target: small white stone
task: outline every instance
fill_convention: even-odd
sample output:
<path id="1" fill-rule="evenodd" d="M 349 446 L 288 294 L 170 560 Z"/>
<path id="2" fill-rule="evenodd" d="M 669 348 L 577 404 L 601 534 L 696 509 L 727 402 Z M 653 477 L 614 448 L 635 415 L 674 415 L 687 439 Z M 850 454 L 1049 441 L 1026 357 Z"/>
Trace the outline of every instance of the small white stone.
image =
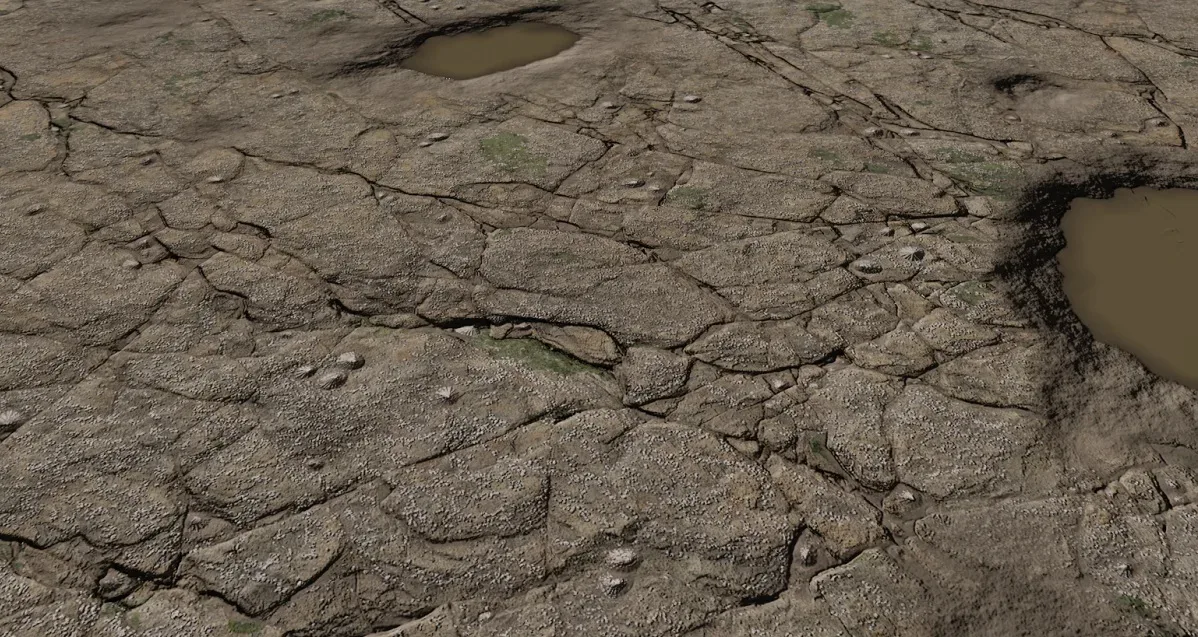
<path id="1" fill-rule="evenodd" d="M 917 221 L 910 224 L 910 229 L 914 232 L 920 232 L 925 230 L 929 227 L 927 223 L 919 221 Z"/>
<path id="2" fill-rule="evenodd" d="M 634 178 L 630 178 L 625 180 L 622 182 L 625 187 L 633 188 L 641 186 L 644 182 L 642 180 Z"/>
<path id="3" fill-rule="evenodd" d="M 626 581 L 622 578 L 610 575 L 609 575 L 602 578 L 600 585 L 603 591 L 610 596 L 614 596 L 620 593 L 626 585 Z"/>
<path id="4" fill-rule="evenodd" d="M 223 177 L 217 176 L 210 176 L 206 178 L 206 182 L 211 183 L 220 183 L 224 181 Z"/>
<path id="5" fill-rule="evenodd" d="M 1015 123 L 1016 122 L 1020 122 L 1022 118 L 1016 114 L 1012 113 L 1004 116 L 1004 119 L 1009 122 Z"/>
<path id="6" fill-rule="evenodd" d="M 361 368 L 364 364 L 364 359 L 359 353 L 352 351 L 348 351 L 339 355 L 336 360 L 337 366 L 351 370 Z"/>
<path id="7" fill-rule="evenodd" d="M 124 269 L 136 269 L 140 267 L 141 263 L 134 259 L 130 258 L 123 261 L 121 265 Z"/>
<path id="8" fill-rule="evenodd" d="M 294 374 L 296 378 L 308 378 L 312 376 L 316 373 L 317 367 L 310 365 L 302 365 L 296 369 Z"/>
<path id="9" fill-rule="evenodd" d="M 476 335 L 478 331 L 476 327 L 470 325 L 466 325 L 454 329 L 453 331 L 457 334 L 463 336 L 471 337 Z"/>
<path id="10" fill-rule="evenodd" d="M 929 54 L 925 53 L 922 53 L 918 56 L 922 59 L 931 59 L 933 56 Z"/>
<path id="11" fill-rule="evenodd" d="M 35 215 L 43 211 L 44 207 L 40 204 L 34 204 L 27 209 L 26 212 L 27 215 Z"/>
<path id="12" fill-rule="evenodd" d="M 865 135 L 869 136 L 874 137 L 881 135 L 883 131 L 882 129 L 878 127 L 871 126 L 866 128 L 862 131 Z"/>
<path id="13" fill-rule="evenodd" d="M 333 389 L 339 387 L 345 383 L 347 379 L 346 374 L 340 371 L 335 371 L 324 374 L 317 381 L 318 386 L 324 389 Z"/>
<path id="14" fill-rule="evenodd" d="M 300 90 L 296 88 L 292 88 L 287 91 L 288 94 L 293 95 L 300 93 Z"/>
<path id="15" fill-rule="evenodd" d="M 606 563 L 610 566 L 615 567 L 626 567 L 634 564 L 637 560 L 638 556 L 635 550 L 629 547 L 622 547 L 608 551 L 605 558 Z"/>
<path id="16" fill-rule="evenodd" d="M 605 109 L 614 109 L 619 107 L 614 103 L 609 101 L 605 101 L 600 104 L 600 106 Z"/>
<path id="17" fill-rule="evenodd" d="M 854 268 L 863 273 L 872 274 L 880 273 L 882 271 L 882 267 L 877 263 L 869 259 L 860 259 L 852 263 Z"/>
<path id="18" fill-rule="evenodd" d="M 444 400 L 449 401 L 454 397 L 454 391 L 452 387 L 444 386 L 437 389 L 436 392 L 437 395 Z"/>
<path id="19" fill-rule="evenodd" d="M 812 566 L 815 562 L 815 550 L 810 546 L 802 546 L 797 553 L 801 564 L 807 566 Z"/>
<path id="20" fill-rule="evenodd" d="M 683 97 L 683 101 L 687 103 L 699 103 L 702 99 L 700 96 L 691 94 Z"/>
<path id="21" fill-rule="evenodd" d="M 427 139 L 435 142 L 444 140 L 449 138 L 449 134 L 442 132 L 434 132 L 427 135 Z"/>
<path id="22" fill-rule="evenodd" d="M 885 59 L 893 59 L 893 55 L 889 54 L 883 54 L 881 57 Z"/>
<path id="23" fill-rule="evenodd" d="M 912 502 L 916 500 L 916 496 L 914 492 L 906 488 L 902 488 L 897 493 L 897 497 L 908 502 Z"/>
<path id="24" fill-rule="evenodd" d="M 427 140 L 426 141 L 422 141 L 418 143 L 418 146 L 422 148 L 426 148 L 431 146 L 435 143 Z"/>
<path id="25" fill-rule="evenodd" d="M 489 611 L 484 612 L 479 614 L 477 618 L 478 622 L 484 622 L 489 620 L 493 617 L 493 613 Z"/>
<path id="26" fill-rule="evenodd" d="M 22 413 L 12 409 L 11 409 L 0 412 L 0 428 L 11 429 L 19 426 L 24 423 L 26 419 Z"/>
<path id="27" fill-rule="evenodd" d="M 274 93 L 269 96 L 273 99 L 278 99 L 283 97 L 283 93 Z"/>

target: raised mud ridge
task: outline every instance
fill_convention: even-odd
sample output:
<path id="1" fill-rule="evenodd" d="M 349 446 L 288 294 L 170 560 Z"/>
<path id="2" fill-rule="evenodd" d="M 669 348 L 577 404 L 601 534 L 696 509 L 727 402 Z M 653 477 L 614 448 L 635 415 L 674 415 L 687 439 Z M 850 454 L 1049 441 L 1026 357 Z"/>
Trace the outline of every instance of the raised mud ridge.
<path id="1" fill-rule="evenodd" d="M 214 4 L 129 0 L 71 5 L 0 0 L 0 442 L 0 636 L 255 635 L 282 637 L 720 636 L 1192 635 L 1198 633 L 1198 404 L 1194 390 L 1156 377 L 1131 355 L 1096 341 L 1071 312 L 1057 266 L 1061 216 L 1075 197 L 1107 196 L 1120 187 L 1195 187 L 1198 51 L 1189 1 L 1124 2 L 1117 10 L 1069 2 L 847 0 L 823 3 L 598 2 L 504 3 L 375 2 Z M 401 68 L 430 38 L 525 21 L 550 23 L 580 36 L 558 55 L 462 82 Z"/>

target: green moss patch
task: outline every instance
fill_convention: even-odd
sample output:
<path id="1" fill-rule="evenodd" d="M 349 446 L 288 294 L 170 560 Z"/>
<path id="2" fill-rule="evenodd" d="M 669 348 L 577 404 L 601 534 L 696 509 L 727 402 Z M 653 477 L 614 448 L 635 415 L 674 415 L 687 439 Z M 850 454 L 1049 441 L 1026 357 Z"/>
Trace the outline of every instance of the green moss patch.
<path id="1" fill-rule="evenodd" d="M 551 348 L 536 340 L 530 338 L 510 339 L 495 339 L 484 333 L 476 336 L 476 344 L 495 358 L 514 362 L 531 370 L 554 373 L 560 375 L 570 375 L 580 373 L 601 373 L 599 369 L 582 362 L 570 356 Z"/>
<path id="2" fill-rule="evenodd" d="M 847 10 L 843 9 L 840 5 L 832 3 L 815 3 L 807 5 L 807 10 L 811 12 L 821 21 L 827 24 L 831 27 L 840 28 L 849 28 L 855 19 L 854 14 Z"/>
<path id="3" fill-rule="evenodd" d="M 677 186 L 669 191 L 666 198 L 668 202 L 676 205 L 694 210 L 703 210 L 708 208 L 707 192 L 703 189 L 689 186 Z"/>
<path id="4" fill-rule="evenodd" d="M 480 140 L 480 150 L 486 159 L 505 171 L 532 174 L 544 174 L 547 169 L 547 160 L 531 152 L 528 148 L 526 138 L 515 133 L 504 132 L 493 136 Z"/>

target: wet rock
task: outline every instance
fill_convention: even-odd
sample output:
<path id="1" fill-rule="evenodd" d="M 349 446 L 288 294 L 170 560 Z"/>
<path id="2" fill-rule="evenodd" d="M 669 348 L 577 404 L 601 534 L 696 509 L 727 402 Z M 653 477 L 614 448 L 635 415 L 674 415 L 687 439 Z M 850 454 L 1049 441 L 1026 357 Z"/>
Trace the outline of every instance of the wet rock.
<path id="1" fill-rule="evenodd" d="M 930 634 L 930 616 L 926 591 L 915 579 L 905 573 L 893 559 L 880 549 L 872 548 L 863 552 L 846 565 L 827 570 L 813 578 L 810 585 L 813 591 L 827 600 L 832 612 L 847 630 L 867 634 L 877 631 L 877 627 L 886 627 L 884 634 L 899 637 L 915 637 Z"/>
<path id="2" fill-rule="evenodd" d="M 811 334 L 798 323 L 784 322 L 736 322 L 713 327 L 685 349 L 686 353 L 715 366 L 735 371 L 764 372 L 811 363 L 824 359 L 835 350 L 835 346 Z"/>
<path id="3" fill-rule="evenodd" d="M 627 352 L 622 363 L 616 367 L 616 374 L 625 388 L 624 403 L 630 405 L 640 405 L 676 395 L 685 385 L 690 362 L 689 358 L 665 350 L 641 347 L 631 347 Z"/>
<path id="4" fill-rule="evenodd" d="M 577 326 L 557 326 L 546 324 L 538 324 L 531 332 L 532 337 L 552 347 L 588 363 L 604 366 L 611 366 L 620 361 L 620 351 L 614 340 L 601 330 Z"/>
<path id="5" fill-rule="evenodd" d="M 316 508 L 244 533 L 226 542 L 194 550 L 185 555 L 179 569 L 181 576 L 194 579 L 201 588 L 216 592 L 254 615 L 262 614 L 286 600 L 324 570 L 339 556 L 342 549 L 342 526 L 326 509 Z"/>
<path id="6" fill-rule="evenodd" d="M 850 556 L 871 545 L 881 541 L 886 535 L 880 524 L 882 513 L 860 497 L 843 490 L 825 479 L 818 473 L 804 466 L 790 463 L 777 456 L 772 456 L 766 465 L 774 481 L 790 503 L 803 517 L 804 523 L 824 539 L 832 551 L 842 558 Z"/>
<path id="7" fill-rule="evenodd" d="M 997 342 L 1000 338 L 998 332 L 990 328 L 966 321 L 950 311 L 939 307 L 913 324 L 913 330 L 931 346 L 950 355 L 959 355 Z"/>
<path id="8" fill-rule="evenodd" d="M 1047 424 L 1044 418 L 1023 410 L 991 408 L 951 399 L 924 385 L 910 384 L 885 410 L 885 427 L 893 446 L 893 456 L 898 479 L 936 497 L 962 496 L 969 494 L 1001 494 L 1016 491 L 1023 476 L 1025 454 Z"/>

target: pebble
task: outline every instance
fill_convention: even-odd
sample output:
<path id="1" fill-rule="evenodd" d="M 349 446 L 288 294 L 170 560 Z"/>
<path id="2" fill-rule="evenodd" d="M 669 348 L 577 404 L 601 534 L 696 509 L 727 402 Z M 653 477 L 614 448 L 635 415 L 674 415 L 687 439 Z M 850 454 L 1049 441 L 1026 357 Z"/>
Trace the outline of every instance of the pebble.
<path id="1" fill-rule="evenodd" d="M 346 382 L 347 378 L 345 373 L 339 371 L 335 371 L 324 374 L 317 381 L 319 387 L 323 389 L 333 389 L 341 386 Z"/>
<path id="2" fill-rule="evenodd" d="M 148 166 L 154 162 L 154 156 L 148 156 L 144 157 L 140 160 L 140 164 L 144 166 Z"/>
<path id="3" fill-rule="evenodd" d="M 893 59 L 893 56 L 890 54 L 883 54 L 881 57 L 885 59 Z"/>
<path id="4" fill-rule="evenodd" d="M 912 129 L 903 129 L 900 133 L 904 136 L 910 137 L 917 136 L 920 134 L 918 130 Z"/>
<path id="5" fill-rule="evenodd" d="M 141 263 L 134 259 L 130 258 L 123 261 L 121 265 L 124 269 L 136 269 L 140 267 Z"/>
<path id="6" fill-rule="evenodd" d="M 868 259 L 861 259 L 853 262 L 853 267 L 857 269 L 858 271 L 869 274 L 874 274 L 882 272 L 882 267 L 877 263 Z"/>
<path id="7" fill-rule="evenodd" d="M 815 550 L 810 546 L 802 546 L 798 552 L 798 556 L 801 563 L 806 566 L 810 566 L 814 564 L 816 560 Z"/>
<path id="8" fill-rule="evenodd" d="M 921 248 L 916 246 L 907 246 L 900 248 L 899 253 L 903 258 L 913 261 L 918 261 L 923 259 L 925 255 L 925 251 Z"/>
<path id="9" fill-rule="evenodd" d="M 489 620 L 493 617 L 493 613 L 489 611 L 484 612 L 479 614 L 477 618 L 478 622 L 484 622 Z"/>
<path id="10" fill-rule="evenodd" d="M 638 556 L 635 550 L 629 547 L 623 547 L 610 550 L 606 555 L 605 561 L 608 565 L 614 567 L 626 567 L 634 564 L 637 560 Z"/>
<path id="11" fill-rule="evenodd" d="M 1020 122 L 1021 120 L 1020 116 L 1013 114 L 1008 114 L 1004 116 L 1005 120 L 1012 123 L 1016 122 Z"/>
<path id="12" fill-rule="evenodd" d="M 687 95 L 683 97 L 683 101 L 687 103 L 699 103 L 702 99 L 700 96 L 691 94 L 693 95 Z"/>
<path id="13" fill-rule="evenodd" d="M 627 187 L 633 188 L 641 186 L 644 182 L 640 179 L 630 178 L 631 179 L 626 179 L 622 184 Z"/>
<path id="14" fill-rule="evenodd" d="M 306 466 L 310 469 L 317 470 L 323 468 L 324 464 L 320 459 L 314 458 L 309 458 L 306 462 Z"/>
<path id="15" fill-rule="evenodd" d="M 432 146 L 434 142 L 428 141 L 423 141 L 419 142 L 418 146 L 422 148 L 426 148 Z"/>
<path id="16" fill-rule="evenodd" d="M 618 107 L 615 103 L 609 101 L 605 101 L 600 104 L 600 106 L 605 109 L 614 109 Z"/>
<path id="17" fill-rule="evenodd" d="M 41 204 L 36 204 L 29 207 L 26 212 L 27 215 L 36 215 L 44 209 Z"/>
<path id="18" fill-rule="evenodd" d="M 923 53 L 919 55 L 920 59 L 932 59 L 933 56 L 929 54 Z"/>
<path id="19" fill-rule="evenodd" d="M 10 409 L 0 413 L 0 428 L 12 429 L 24 423 L 26 419 L 23 414 L 15 410 Z"/>
<path id="20" fill-rule="evenodd" d="M 274 93 L 269 96 L 273 99 L 278 99 L 283 97 L 283 93 Z"/>
<path id="21" fill-rule="evenodd" d="M 430 9 L 435 11 L 440 9 L 440 6 L 438 5 L 430 5 Z"/>
<path id="22" fill-rule="evenodd" d="M 287 91 L 288 94 L 293 95 L 300 93 L 300 90 L 296 88 L 292 88 Z"/>
<path id="23" fill-rule="evenodd" d="M 224 181 L 223 177 L 217 176 L 211 176 L 206 178 L 206 183 L 220 183 Z"/>
<path id="24" fill-rule="evenodd" d="M 449 134 L 442 132 L 435 132 L 427 135 L 427 139 L 435 142 L 444 140 L 449 138 Z"/>
<path id="25" fill-rule="evenodd" d="M 364 364 L 364 358 L 359 353 L 352 351 L 347 351 L 338 356 L 335 363 L 340 367 L 351 370 L 361 368 Z"/>
<path id="26" fill-rule="evenodd" d="M 865 135 L 873 137 L 881 135 L 883 131 L 881 128 L 871 126 L 864 129 L 863 132 Z"/>
<path id="27" fill-rule="evenodd" d="M 926 222 L 917 221 L 910 224 L 910 229 L 914 232 L 920 232 L 924 230 L 928 229 L 929 226 Z"/>
<path id="28" fill-rule="evenodd" d="M 306 378 L 310 377 L 316 373 L 317 367 L 310 365 L 303 365 L 295 369 L 295 378 Z"/>
<path id="29" fill-rule="evenodd" d="M 649 186 L 648 185 L 648 190 L 652 192 L 657 193 L 663 191 L 663 187 L 662 187 L 658 185 L 654 184 Z"/>
<path id="30" fill-rule="evenodd" d="M 624 579 L 614 576 L 609 575 L 604 577 L 603 577 L 600 583 L 602 589 L 608 596 L 614 596 L 620 593 L 626 585 L 626 581 Z"/>

